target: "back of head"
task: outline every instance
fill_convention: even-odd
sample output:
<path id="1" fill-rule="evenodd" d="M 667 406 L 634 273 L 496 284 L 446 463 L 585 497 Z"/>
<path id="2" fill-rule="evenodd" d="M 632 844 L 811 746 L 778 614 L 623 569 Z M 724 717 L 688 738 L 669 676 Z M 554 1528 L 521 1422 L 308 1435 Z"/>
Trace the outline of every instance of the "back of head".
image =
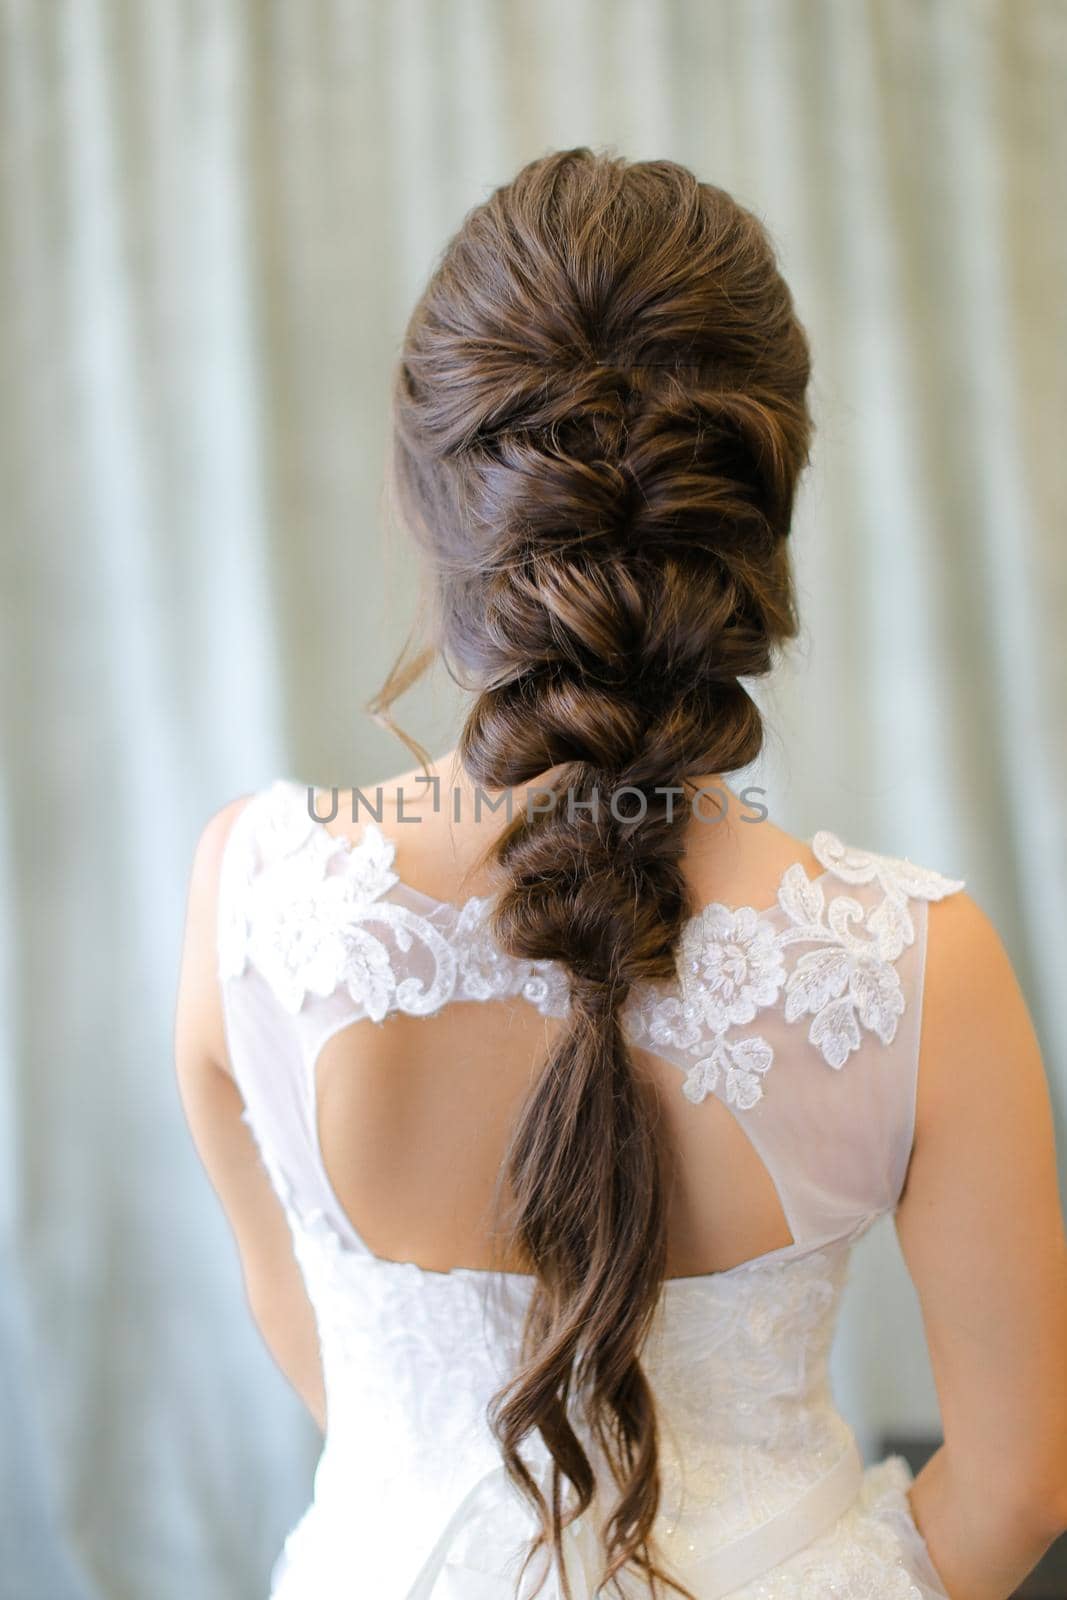
<path id="1" fill-rule="evenodd" d="M 493 847 L 503 886 L 495 903 L 494 934 L 511 955 L 559 960 L 572 974 L 571 1012 L 516 1126 L 501 1177 L 512 1197 L 510 1237 L 536 1277 L 519 1372 L 495 1400 L 493 1422 L 509 1472 L 540 1512 L 544 1540 L 561 1550 L 560 1483 L 570 1480 L 572 1516 L 590 1504 L 597 1478 L 575 1426 L 577 1406 L 614 1477 L 618 1496 L 604 1527 L 606 1583 L 629 1562 L 653 1581 L 663 1577 L 649 1545 L 659 1494 L 655 1406 L 639 1357 L 665 1275 L 665 1169 L 653 1112 L 627 1050 L 618 1014 L 631 985 L 673 977 L 675 945 L 689 911 L 682 861 L 685 779 L 739 770 L 759 753 L 763 725 L 742 680 L 768 671 L 777 645 L 796 631 L 787 540 L 798 479 L 810 453 L 809 347 L 762 224 L 727 194 L 671 161 L 632 162 L 579 147 L 536 159 L 469 213 L 439 261 L 407 328 L 395 388 L 394 484 L 404 518 L 424 549 L 432 579 L 437 649 L 474 698 L 459 743 L 471 779 L 496 790 L 549 778 L 555 806 L 516 814 Z M 523 1465 L 520 1445 L 537 1431 L 554 1458 L 556 1492 L 548 1505 Z M 384 706 L 413 676 L 396 672 L 378 701 Z"/>

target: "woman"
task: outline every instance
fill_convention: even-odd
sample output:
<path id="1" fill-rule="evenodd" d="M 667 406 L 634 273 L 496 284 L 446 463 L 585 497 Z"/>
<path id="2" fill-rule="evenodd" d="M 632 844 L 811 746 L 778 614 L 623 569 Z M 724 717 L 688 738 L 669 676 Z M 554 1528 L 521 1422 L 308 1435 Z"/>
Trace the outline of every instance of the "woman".
<path id="1" fill-rule="evenodd" d="M 1027 1010 L 998 936 L 958 880 L 818 834 L 809 844 L 777 828 L 724 783 L 759 753 L 762 718 L 744 686 L 796 630 L 787 533 L 811 434 L 808 345 L 761 224 L 723 192 L 668 161 L 635 163 L 577 148 L 536 160 L 467 215 L 410 319 L 396 382 L 394 479 L 403 516 L 422 546 L 434 604 L 430 646 L 393 673 L 376 706 L 380 716 L 437 651 L 471 696 L 457 751 L 374 791 L 337 800 L 284 781 L 227 807 L 207 827 L 194 866 L 177 1027 L 178 1074 L 194 1138 L 236 1232 L 252 1314 L 326 1435 L 310 1506 L 274 1567 L 275 1600 L 481 1600 L 485 1597 L 687 1594 L 698 1600 L 1004 1600 L 1067 1522 L 1067 1263 L 1046 1082 Z M 891 1212 L 923 1307 L 946 1442 L 914 1481 L 899 1458 L 864 1469 L 826 1385 L 826 1358 L 852 1241 Z"/>

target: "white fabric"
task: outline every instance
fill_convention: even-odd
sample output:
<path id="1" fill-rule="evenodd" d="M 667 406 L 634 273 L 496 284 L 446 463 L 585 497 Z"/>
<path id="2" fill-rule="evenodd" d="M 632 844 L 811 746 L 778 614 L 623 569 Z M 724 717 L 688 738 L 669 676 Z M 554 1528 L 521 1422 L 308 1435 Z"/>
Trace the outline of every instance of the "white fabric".
<path id="1" fill-rule="evenodd" d="M 304 1502 L 320 1439 L 248 1319 L 229 1229 L 192 1149 L 170 1071 L 174 987 L 189 866 L 199 829 L 222 801 L 286 770 L 370 783 L 410 763 L 406 751 L 358 712 L 409 626 L 414 571 L 404 536 L 383 540 L 380 494 L 389 372 L 406 315 L 442 242 L 474 201 L 537 152 L 579 142 L 680 159 L 751 204 L 772 228 L 814 344 L 817 451 L 794 526 L 804 637 L 768 699 L 772 740 L 757 772 L 775 820 L 803 835 L 819 824 L 963 871 L 1015 960 L 1044 1045 L 1060 1122 L 1067 1099 L 1067 986 L 1063 981 L 1067 770 L 1065 477 L 1067 220 L 1067 12 L 1061 0 L 900 0 L 881 5 L 832 0 L 221 0 L 10 2 L 4 10 L 0 104 L 2 621 L 0 824 L 0 1534 L 2 1600 L 256 1600 L 278 1541 Z M 888 1226 L 878 1225 L 857 1249 L 833 1360 L 837 1390 L 865 1441 L 939 1427 L 919 1312 Z M 401 721 L 435 751 L 451 740 L 451 686 L 437 681 L 403 700 Z"/>
<path id="2" fill-rule="evenodd" d="M 679 1088 L 695 1099 L 710 1091 L 730 1107 L 771 1173 L 792 1232 L 793 1243 L 724 1273 L 667 1280 L 645 1355 L 664 1434 L 663 1499 L 657 1528 L 666 1560 L 703 1600 L 728 1594 L 805 1595 L 809 1564 L 842 1600 L 941 1595 L 916 1531 L 903 1514 L 901 1463 L 856 1475 L 843 1502 L 854 1441 L 832 1398 L 825 1369 L 852 1242 L 898 1202 L 912 1141 L 927 906 L 963 884 L 906 861 L 848 848 L 824 830 L 811 843 L 823 871 L 811 878 L 799 863 L 783 872 L 774 904 L 760 909 L 706 905 L 688 921 L 680 942 L 677 982 L 633 992 L 623 1012 L 629 1038 L 680 1067 Z M 357 1582 L 383 1600 L 506 1600 L 532 1524 L 501 1473 L 484 1409 L 511 1371 L 530 1278 L 461 1268 L 442 1273 L 375 1257 L 340 1206 L 321 1159 L 315 1065 L 326 1039 L 358 1019 L 381 1024 L 396 1011 L 427 1017 L 452 1001 L 513 997 L 558 1016 L 569 1006 L 565 973 L 553 962 L 515 961 L 494 946 L 484 918 L 490 901 L 440 902 L 407 885 L 396 871 L 394 843 L 369 821 L 351 843 L 311 817 L 311 788 L 280 779 L 248 800 L 231 829 L 220 874 L 218 959 L 230 1060 L 265 1167 L 284 1207 L 319 1328 L 329 1423 L 310 1505 L 274 1571 L 276 1600 L 340 1600 Z M 596 1546 L 578 1534 L 583 1599 L 594 1592 Z M 531 1471 L 545 1473 L 549 1458 L 538 1440 L 530 1444 Z"/>

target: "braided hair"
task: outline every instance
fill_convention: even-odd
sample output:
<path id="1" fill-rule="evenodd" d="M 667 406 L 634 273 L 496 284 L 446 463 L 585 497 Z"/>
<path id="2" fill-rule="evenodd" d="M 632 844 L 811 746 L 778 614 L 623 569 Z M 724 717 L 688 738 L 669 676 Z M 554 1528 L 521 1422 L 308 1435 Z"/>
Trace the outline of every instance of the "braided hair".
<path id="1" fill-rule="evenodd" d="M 559 962 L 570 976 L 571 1006 L 515 1125 L 501 1176 L 513 1199 L 508 1236 L 535 1276 L 517 1372 L 494 1399 L 490 1419 L 510 1477 L 538 1513 L 541 1544 L 562 1555 L 562 1529 L 591 1504 L 598 1478 L 576 1422 L 580 1413 L 618 1491 L 602 1530 L 605 1586 L 627 1565 L 688 1594 L 656 1564 L 651 1537 L 660 1497 L 655 1401 L 640 1358 L 666 1272 L 666 1167 L 653 1100 L 629 1053 L 619 1014 L 633 986 L 673 977 L 676 944 L 690 909 L 682 869 L 684 796 L 691 775 L 734 772 L 756 758 L 762 743 L 762 717 L 741 680 L 768 672 L 776 646 L 797 631 L 787 540 L 797 481 L 810 455 L 809 348 L 763 225 L 728 194 L 669 160 L 633 162 L 580 147 L 537 158 L 470 212 L 438 261 L 407 327 L 395 383 L 392 486 L 432 573 L 434 649 L 473 696 L 458 748 L 467 775 L 500 791 L 549 777 L 550 805 L 514 814 L 490 848 L 499 883 L 491 929 L 509 955 Z M 537 1434 L 553 1459 L 548 1501 L 522 1458 L 523 1441 Z M 429 660 L 426 650 L 412 666 L 396 668 L 376 701 L 385 708 Z"/>

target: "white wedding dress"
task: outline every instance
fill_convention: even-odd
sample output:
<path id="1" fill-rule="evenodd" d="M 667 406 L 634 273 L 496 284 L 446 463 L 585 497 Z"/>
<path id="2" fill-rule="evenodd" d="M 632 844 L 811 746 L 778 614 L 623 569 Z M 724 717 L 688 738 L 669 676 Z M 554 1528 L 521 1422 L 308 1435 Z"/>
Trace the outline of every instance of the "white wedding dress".
<path id="1" fill-rule="evenodd" d="M 695 1102 L 712 1093 L 731 1108 L 774 1180 L 795 1242 L 726 1272 L 667 1280 L 644 1358 L 661 1418 L 663 1496 L 655 1532 L 662 1563 L 703 1600 L 944 1600 L 945 1592 L 909 1510 L 909 1468 L 897 1457 L 865 1469 L 828 1387 L 827 1360 L 852 1243 L 899 1199 L 912 1144 L 927 905 L 963 886 L 912 863 L 845 847 L 827 831 L 811 842 L 823 872 L 811 878 L 799 862 L 782 875 L 775 905 L 763 910 L 708 905 L 685 926 L 674 986 L 630 994 L 625 1015 L 630 1039 L 679 1067 L 678 1090 Z M 231 1064 L 262 1159 L 285 1209 L 319 1331 L 329 1421 L 310 1504 L 274 1564 L 272 1600 L 523 1600 L 546 1571 L 543 1600 L 562 1596 L 559 1571 L 535 1557 L 519 1589 L 515 1579 L 534 1526 L 529 1508 L 506 1481 L 484 1407 L 510 1373 L 530 1279 L 469 1269 L 440 1272 L 375 1257 L 352 1228 L 327 1178 L 317 1138 L 314 1065 L 327 1039 L 357 1019 L 435 1012 L 452 1001 L 517 996 L 549 1016 L 567 1007 L 565 975 L 552 963 L 509 959 L 487 935 L 488 900 L 439 903 L 399 880 L 392 844 L 370 820 L 352 844 L 311 818 L 305 786 L 282 780 L 255 795 L 238 816 L 226 845 L 218 898 L 220 975 Z M 592 1600 L 600 1565 L 592 1508 L 564 1537 L 573 1600 Z M 547 1487 L 549 1455 L 531 1444 L 525 1459 Z M 649 1594 L 632 1571 L 621 1580 L 627 1597 Z"/>

